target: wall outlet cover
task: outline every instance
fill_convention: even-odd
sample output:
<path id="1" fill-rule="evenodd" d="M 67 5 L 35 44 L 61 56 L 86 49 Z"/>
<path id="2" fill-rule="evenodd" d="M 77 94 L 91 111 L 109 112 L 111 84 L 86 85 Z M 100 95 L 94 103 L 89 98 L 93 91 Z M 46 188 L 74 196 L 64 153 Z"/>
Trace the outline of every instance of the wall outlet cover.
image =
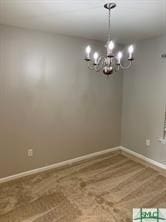
<path id="1" fill-rule="evenodd" d="M 146 139 L 146 146 L 150 146 L 151 144 L 150 139 Z"/>
<path id="2" fill-rule="evenodd" d="M 27 154 L 28 152 L 28 157 L 32 157 L 33 155 L 33 149 L 28 149 Z"/>

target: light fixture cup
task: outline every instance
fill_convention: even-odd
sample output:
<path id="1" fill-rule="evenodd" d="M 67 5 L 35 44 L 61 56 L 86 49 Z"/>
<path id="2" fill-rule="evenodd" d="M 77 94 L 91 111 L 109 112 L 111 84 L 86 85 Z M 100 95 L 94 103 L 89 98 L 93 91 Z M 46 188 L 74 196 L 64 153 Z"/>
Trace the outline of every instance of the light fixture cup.
<path id="1" fill-rule="evenodd" d="M 109 58 L 114 58 L 114 54 L 112 53 L 108 53 L 107 56 Z"/>
<path id="2" fill-rule="evenodd" d="M 134 57 L 130 57 L 129 56 L 128 61 L 134 61 Z"/>
<path id="3" fill-rule="evenodd" d="M 104 8 L 108 9 L 109 10 L 110 10 L 116 7 L 116 3 L 112 2 L 110 3 L 106 3 L 104 6 Z"/>
<path id="4" fill-rule="evenodd" d="M 94 61 L 93 66 L 97 66 L 99 64 L 95 62 Z"/>

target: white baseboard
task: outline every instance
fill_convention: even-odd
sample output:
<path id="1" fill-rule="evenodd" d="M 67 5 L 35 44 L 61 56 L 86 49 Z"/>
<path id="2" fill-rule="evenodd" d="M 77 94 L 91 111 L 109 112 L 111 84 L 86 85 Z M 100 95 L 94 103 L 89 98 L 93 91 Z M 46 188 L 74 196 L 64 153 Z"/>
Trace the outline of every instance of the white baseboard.
<path id="1" fill-rule="evenodd" d="M 118 147 L 111 148 L 96 152 L 85 155 L 72 159 L 60 162 L 50 165 L 39 168 L 32 170 L 24 172 L 10 176 L 4 178 L 0 178 L 0 183 L 2 183 L 17 179 L 27 176 L 46 171 L 62 167 L 71 165 L 75 163 L 76 163 L 93 158 L 101 155 L 117 151 L 121 151 L 125 153 L 129 154 L 136 157 L 137 158 L 143 160 L 143 161 L 159 168 L 162 169 L 166 170 L 166 165 L 158 162 L 146 157 L 143 155 L 135 152 L 127 148 L 120 146 Z"/>
<path id="2" fill-rule="evenodd" d="M 140 159 L 143 160 L 143 161 L 148 163 L 159 168 L 166 170 L 166 165 L 162 163 L 156 161 L 144 156 L 144 155 L 137 153 L 129 149 L 122 146 L 120 146 L 120 149 L 121 151 L 129 154 L 135 156 L 135 157 Z"/>
<path id="3" fill-rule="evenodd" d="M 85 155 L 64 161 L 60 162 L 50 165 L 39 168 L 32 170 L 24 172 L 19 173 L 17 174 L 2 178 L 0 178 L 0 183 L 2 183 L 17 179 L 27 176 L 32 175 L 38 173 L 39 173 L 53 169 L 54 169 L 66 166 L 71 165 L 78 162 L 90 159 L 101 155 L 109 153 L 120 150 L 120 147 L 113 147 L 115 148 L 111 148 L 96 152 Z"/>

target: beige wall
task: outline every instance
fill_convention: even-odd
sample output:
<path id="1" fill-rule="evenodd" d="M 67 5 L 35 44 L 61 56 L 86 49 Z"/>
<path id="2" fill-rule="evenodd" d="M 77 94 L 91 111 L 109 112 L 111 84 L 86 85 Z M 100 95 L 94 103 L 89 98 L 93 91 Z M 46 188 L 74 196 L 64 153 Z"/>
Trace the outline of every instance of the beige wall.
<path id="1" fill-rule="evenodd" d="M 115 75 L 108 79 L 104 76 L 89 70 L 83 60 L 84 52 L 84 48 L 90 41 L 86 40 L 21 29 L 4 26 L 0 26 L 0 152 L 0 177 L 4 177 L 10 175 L 40 167 L 64 160 L 76 157 L 85 154 L 120 145 L 121 102 L 122 84 L 122 77 L 120 73 Z M 27 157 L 27 148 L 32 148 L 35 155 L 31 158 Z M 100 45 L 96 42 L 90 42 L 98 48 Z"/>
<path id="2" fill-rule="evenodd" d="M 166 59 L 161 59 L 161 54 L 166 52 L 166 36 L 157 38 L 143 41 L 136 44 L 136 58 L 135 65 L 131 69 L 124 73 L 123 92 L 123 104 L 122 139 L 121 144 L 124 146 L 153 159 L 161 162 L 166 161 L 166 145 L 162 145 L 157 141 L 158 137 L 162 136 L 163 125 L 164 117 L 164 106 L 166 103 Z M 145 143 L 146 139 L 151 139 L 151 147 L 146 147 Z"/>

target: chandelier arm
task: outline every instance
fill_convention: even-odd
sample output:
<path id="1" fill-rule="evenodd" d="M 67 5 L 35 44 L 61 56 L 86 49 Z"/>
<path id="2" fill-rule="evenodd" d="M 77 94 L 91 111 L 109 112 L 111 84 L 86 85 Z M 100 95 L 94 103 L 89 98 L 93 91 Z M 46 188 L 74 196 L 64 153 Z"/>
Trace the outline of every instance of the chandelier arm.
<path id="1" fill-rule="evenodd" d="M 103 67 L 99 67 L 95 66 L 94 68 L 96 72 L 100 72 L 102 68 Z"/>
<path id="2" fill-rule="evenodd" d="M 118 69 L 116 63 L 115 64 L 114 60 L 112 60 L 110 66 L 112 66 L 114 72 L 118 72 Z"/>
<path id="3" fill-rule="evenodd" d="M 92 64 L 89 60 L 88 62 L 88 67 L 90 70 L 94 70 L 94 67 L 93 62 Z"/>
<path id="4" fill-rule="evenodd" d="M 102 69 L 104 65 L 105 57 L 104 56 L 100 56 L 99 61 L 99 62 L 95 67 L 95 71 L 98 72 Z"/>
<path id="5" fill-rule="evenodd" d="M 115 65 L 114 70 L 116 72 L 118 72 L 120 69 L 120 65 Z"/>
<path id="6" fill-rule="evenodd" d="M 129 68 L 130 68 L 131 64 L 132 66 L 132 61 L 130 60 L 128 65 L 126 66 L 122 65 L 122 63 L 120 63 L 120 65 L 121 69 L 125 70 Z"/>

